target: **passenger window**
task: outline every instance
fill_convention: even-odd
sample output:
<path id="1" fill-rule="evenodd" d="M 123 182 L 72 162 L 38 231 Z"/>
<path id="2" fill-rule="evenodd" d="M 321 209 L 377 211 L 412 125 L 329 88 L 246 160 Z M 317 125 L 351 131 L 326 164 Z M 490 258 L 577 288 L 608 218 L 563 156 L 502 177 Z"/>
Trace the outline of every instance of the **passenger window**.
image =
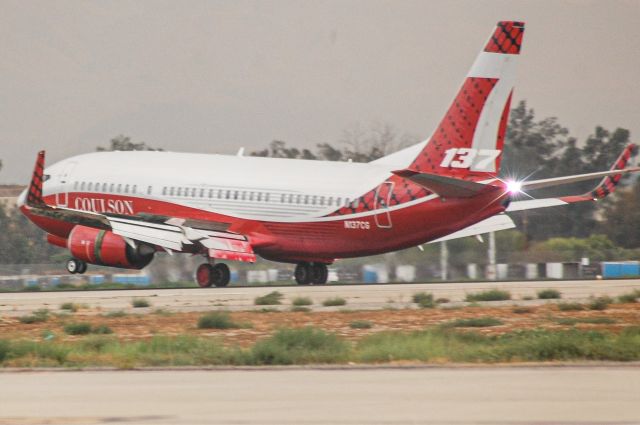
<path id="1" fill-rule="evenodd" d="M 226 199 L 230 199 L 231 197 L 231 192 L 232 191 L 228 190 L 226 192 Z"/>
<path id="2" fill-rule="evenodd" d="M 91 182 L 88 183 L 87 191 L 91 191 L 93 186 L 93 183 Z"/>
<path id="3" fill-rule="evenodd" d="M 308 204 L 309 202 L 309 195 L 306 195 L 304 198 L 304 204 Z"/>
<path id="4" fill-rule="evenodd" d="M 209 192 L 208 196 L 209 198 L 213 198 L 213 194 L 214 190 L 212 189 L 210 189 Z"/>
<path id="5" fill-rule="evenodd" d="M 270 193 L 265 193 L 264 200 L 265 202 L 269 202 L 270 197 Z"/>
<path id="6" fill-rule="evenodd" d="M 294 200 L 294 196 L 293 194 L 289 194 L 288 198 L 288 202 L 292 204 L 293 204 Z"/>
<path id="7" fill-rule="evenodd" d="M 316 205 L 317 197 L 318 196 L 313 196 L 311 199 L 311 201 L 312 205 Z"/>
<path id="8" fill-rule="evenodd" d="M 319 198 L 319 205 L 324 206 L 325 200 L 326 199 L 322 196 L 320 197 Z"/>
<path id="9" fill-rule="evenodd" d="M 204 188 L 200 189 L 200 198 L 203 198 L 204 196 L 204 189 L 202 189 Z"/>
<path id="10" fill-rule="evenodd" d="M 237 200 L 239 195 L 238 191 L 234 191 L 234 194 L 233 199 L 236 200 Z"/>
<path id="11" fill-rule="evenodd" d="M 163 186 L 162 193 L 162 194 L 164 197 L 167 193 L 167 187 L 165 186 Z"/>
<path id="12" fill-rule="evenodd" d="M 150 195 L 152 194 L 152 186 L 148 186 L 147 190 L 147 194 Z"/>
<path id="13" fill-rule="evenodd" d="M 174 195 L 174 189 L 175 189 L 174 187 L 170 187 L 169 190 L 169 195 L 172 196 Z"/>
<path id="14" fill-rule="evenodd" d="M 191 192 L 191 196 L 194 197 L 196 196 L 197 189 L 196 188 L 192 188 Z"/>
<path id="15" fill-rule="evenodd" d="M 254 197 L 254 192 L 250 192 L 249 195 L 249 201 L 253 201 Z"/>
<path id="16" fill-rule="evenodd" d="M 246 191 L 241 191 L 241 200 L 245 201 L 244 200 L 246 199 L 246 195 L 247 195 Z"/>
<path id="17" fill-rule="evenodd" d="M 116 193 L 121 193 L 122 185 L 123 184 L 118 184 L 117 187 L 116 191 L 118 192 Z"/>
<path id="18" fill-rule="evenodd" d="M 285 203 L 286 195 L 284 194 L 281 195 L 281 199 L 280 201 L 281 203 Z"/>
<path id="19" fill-rule="evenodd" d="M 219 189 L 217 194 L 217 198 L 220 199 L 224 198 L 223 197 L 223 190 L 221 189 Z"/>
<path id="20" fill-rule="evenodd" d="M 113 183 L 111 183 L 109 188 L 109 192 L 113 193 L 114 191 L 115 184 Z"/>
<path id="21" fill-rule="evenodd" d="M 137 185 L 133 185 L 132 188 L 131 193 L 135 194 L 136 192 L 137 194 Z"/>
<path id="22" fill-rule="evenodd" d="M 297 204 L 301 204 L 302 198 L 302 194 L 301 196 L 300 194 L 296 196 L 296 202 Z"/>
<path id="23" fill-rule="evenodd" d="M 129 184 L 126 184 L 124 189 L 124 193 L 129 193 Z"/>
<path id="24" fill-rule="evenodd" d="M 181 196 L 182 194 L 182 189 L 181 187 L 177 187 L 176 194 L 176 196 Z"/>
<path id="25" fill-rule="evenodd" d="M 262 192 L 257 192 L 257 199 L 255 200 L 260 201 L 261 201 L 262 196 Z"/>

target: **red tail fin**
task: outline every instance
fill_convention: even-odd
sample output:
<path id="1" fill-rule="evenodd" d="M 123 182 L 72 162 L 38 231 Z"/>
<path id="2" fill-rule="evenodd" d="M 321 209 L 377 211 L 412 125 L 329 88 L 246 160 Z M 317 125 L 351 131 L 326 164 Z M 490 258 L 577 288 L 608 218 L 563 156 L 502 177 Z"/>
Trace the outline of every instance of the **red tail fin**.
<path id="1" fill-rule="evenodd" d="M 408 169 L 415 171 L 476 180 L 496 175 L 499 170 L 515 77 L 515 66 L 520 50 L 525 23 L 509 21 L 499 23 L 484 49 L 480 53 L 464 81 L 451 106 L 422 151 Z"/>
<path id="2" fill-rule="evenodd" d="M 35 165 L 27 196 L 27 205 L 40 205 L 44 204 L 42 192 L 44 173 L 45 155 L 45 151 L 40 151 L 38 154 Z"/>

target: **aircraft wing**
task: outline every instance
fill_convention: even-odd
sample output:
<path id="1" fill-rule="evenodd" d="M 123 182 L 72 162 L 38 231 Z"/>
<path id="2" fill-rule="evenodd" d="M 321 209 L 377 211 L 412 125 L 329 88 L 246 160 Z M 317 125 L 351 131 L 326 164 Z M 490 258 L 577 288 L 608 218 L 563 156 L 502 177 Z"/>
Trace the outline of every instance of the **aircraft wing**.
<path id="1" fill-rule="evenodd" d="M 601 199 L 614 192 L 620 180 L 625 174 L 640 171 L 640 167 L 625 168 L 628 162 L 637 149 L 636 144 L 629 144 L 616 160 L 609 171 L 546 179 L 527 182 L 523 182 L 521 186 L 521 190 L 530 189 L 537 189 L 595 179 L 599 177 L 603 177 L 599 184 L 592 190 L 584 194 L 550 198 L 534 199 L 511 202 L 506 212 L 518 211 L 564 205 L 577 202 L 594 201 Z"/>
<path id="2" fill-rule="evenodd" d="M 38 156 L 27 195 L 25 204 L 31 214 L 42 216 L 75 224 L 107 230 L 123 237 L 128 244 L 133 245 L 141 241 L 161 248 L 169 252 L 199 252 L 206 251 L 211 258 L 240 261 L 255 262 L 256 258 L 249 240 L 246 236 L 228 231 L 229 223 L 195 220 L 149 214 L 142 214 L 131 216 L 83 211 L 75 209 L 51 206 L 45 203 L 42 196 L 42 188 L 45 152 L 41 151 Z"/>

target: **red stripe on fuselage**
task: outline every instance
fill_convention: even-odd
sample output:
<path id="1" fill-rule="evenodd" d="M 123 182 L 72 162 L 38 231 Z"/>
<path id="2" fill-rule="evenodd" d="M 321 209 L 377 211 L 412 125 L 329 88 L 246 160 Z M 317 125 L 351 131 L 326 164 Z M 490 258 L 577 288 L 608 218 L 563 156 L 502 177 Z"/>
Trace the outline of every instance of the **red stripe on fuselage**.
<path id="1" fill-rule="evenodd" d="M 473 198 L 444 200 L 437 198 L 389 211 L 392 228 L 378 227 L 374 213 L 361 217 L 341 217 L 331 221 L 277 222 L 242 219 L 159 200 L 94 193 L 68 193 L 69 206 L 100 213 L 107 212 L 129 215 L 144 213 L 174 217 L 230 223 L 229 230 L 248 236 L 256 253 L 265 258 L 281 261 L 331 261 L 335 259 L 371 255 L 407 248 L 444 236 L 501 212 L 505 209 L 495 192 Z M 68 223 L 30 214 L 27 207 L 22 207 L 23 212 L 36 224 L 49 233 L 66 238 L 75 225 Z M 47 203 L 55 205 L 55 195 L 45 197 Z"/>

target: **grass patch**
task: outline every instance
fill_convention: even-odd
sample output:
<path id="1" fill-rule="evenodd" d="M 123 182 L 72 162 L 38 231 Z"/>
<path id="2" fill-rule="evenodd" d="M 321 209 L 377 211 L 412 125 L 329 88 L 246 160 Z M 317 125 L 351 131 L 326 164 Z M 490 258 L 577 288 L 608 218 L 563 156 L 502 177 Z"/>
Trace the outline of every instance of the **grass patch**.
<path id="1" fill-rule="evenodd" d="M 518 314 L 526 314 L 531 313 L 535 310 L 534 309 L 530 307 L 517 306 L 512 309 L 512 311 L 513 313 Z"/>
<path id="2" fill-rule="evenodd" d="M 262 308 L 256 311 L 260 313 L 278 313 L 282 312 L 278 309 L 276 308 L 272 308 L 266 307 L 268 308 Z"/>
<path id="3" fill-rule="evenodd" d="M 197 325 L 198 329 L 229 329 L 242 327 L 233 321 L 230 316 L 229 313 L 216 311 L 217 312 L 211 312 L 204 315 L 199 318 Z"/>
<path id="4" fill-rule="evenodd" d="M 132 299 L 131 303 L 134 308 L 143 308 L 150 307 L 151 304 L 150 303 L 147 299 L 141 298 L 136 298 Z"/>
<path id="5" fill-rule="evenodd" d="M 152 313 L 157 315 L 164 316 L 172 316 L 174 313 L 171 311 L 167 309 L 163 308 L 156 308 L 158 309 L 154 309 Z"/>
<path id="6" fill-rule="evenodd" d="M 350 345 L 345 341 L 340 339 L 334 334 L 310 327 L 298 329 L 280 329 L 272 336 L 257 342 L 251 350 L 251 356 L 254 363 L 260 365 L 280 365 L 322 363 L 339 363 L 348 359 Z"/>
<path id="7" fill-rule="evenodd" d="M 443 326 L 454 327 L 473 327 L 475 328 L 480 327 L 489 327 L 502 325 L 504 323 L 500 320 L 492 317 L 477 317 L 479 318 L 457 319 L 447 323 Z"/>
<path id="8" fill-rule="evenodd" d="M 572 303 L 558 303 L 557 306 L 560 311 L 581 311 L 585 309 L 585 307 L 583 304 L 575 302 L 570 302 Z"/>
<path id="9" fill-rule="evenodd" d="M 523 295 L 522 300 L 529 301 L 534 299 L 534 297 L 532 296 L 524 296 Z"/>
<path id="10" fill-rule="evenodd" d="M 578 324 L 613 324 L 617 322 L 615 320 L 608 317 L 586 317 L 582 318 L 559 318 L 555 319 L 556 323 L 563 325 L 570 325 L 570 326 Z"/>
<path id="11" fill-rule="evenodd" d="M 297 297 L 292 300 L 292 305 L 295 306 L 308 306 L 313 304 L 312 300 L 308 297 Z"/>
<path id="12" fill-rule="evenodd" d="M 373 323 L 369 321 L 363 320 L 356 320 L 351 322 L 350 321 L 349 327 L 353 329 L 369 329 L 373 327 Z"/>
<path id="13" fill-rule="evenodd" d="M 616 300 L 620 303 L 633 303 L 637 302 L 640 297 L 640 290 L 634 290 L 632 292 L 620 295 Z"/>
<path id="14" fill-rule="evenodd" d="M 476 293 L 467 294 L 465 300 L 468 302 L 495 301 L 500 301 L 507 300 L 511 299 L 511 294 L 507 291 L 495 289 L 485 291 Z"/>
<path id="15" fill-rule="evenodd" d="M 640 361 L 640 326 L 626 328 L 617 334 L 613 332 L 572 328 L 566 330 L 542 329 L 510 332 L 499 335 L 487 335 L 474 331 L 462 331 L 455 328 L 439 326 L 420 331 L 408 332 L 382 332 L 366 336 L 356 343 L 350 343 L 334 334 L 310 327 L 298 329 L 283 329 L 247 348 L 228 347 L 218 338 L 192 336 L 160 336 L 138 341 L 122 341 L 110 335 L 90 335 L 76 341 L 58 341 L 0 340 L 0 365 L 18 367 L 68 367 L 107 366 L 120 368 L 176 366 L 324 364 L 348 363 L 376 363 L 410 361 L 439 363 L 446 362 L 493 363 L 502 362 L 591 361 Z"/>
<path id="16" fill-rule="evenodd" d="M 62 304 L 61 303 L 60 308 L 61 310 L 65 310 L 73 313 L 77 312 L 79 310 L 79 306 L 77 304 L 70 302 L 66 302 Z"/>
<path id="17" fill-rule="evenodd" d="M 607 309 L 608 307 L 613 301 L 610 297 L 606 296 L 602 296 L 595 298 L 591 298 L 588 304 L 587 305 L 590 310 L 596 310 L 601 311 Z"/>
<path id="18" fill-rule="evenodd" d="M 545 290 L 538 291 L 537 294 L 538 299 L 560 299 L 561 295 L 560 291 L 553 289 L 543 289 Z"/>
<path id="19" fill-rule="evenodd" d="M 295 305 L 291 307 L 291 311 L 294 312 L 309 312 L 312 310 L 308 307 L 302 306 L 295 306 Z"/>
<path id="20" fill-rule="evenodd" d="M 412 297 L 413 302 L 417 304 L 422 308 L 434 308 L 436 304 L 433 295 L 430 293 L 422 292 L 418 292 L 420 293 L 415 293 Z"/>
<path id="21" fill-rule="evenodd" d="M 66 334 L 73 335 L 86 335 L 92 333 L 92 328 L 90 323 L 86 322 L 76 322 L 74 323 L 70 323 L 64 326 L 64 330 Z"/>
<path id="22" fill-rule="evenodd" d="M 112 334 L 113 330 L 109 327 L 106 325 L 99 325 L 91 328 L 91 333 L 98 334 Z"/>
<path id="23" fill-rule="evenodd" d="M 445 304 L 450 302 L 451 301 L 447 298 L 437 298 L 435 301 L 436 304 Z"/>
<path id="24" fill-rule="evenodd" d="M 344 298 L 338 297 L 333 297 L 335 298 L 330 298 L 323 301 L 322 305 L 326 307 L 337 306 L 343 306 L 347 304 L 347 302 Z"/>
<path id="25" fill-rule="evenodd" d="M 49 319 L 49 309 L 40 309 L 35 311 L 31 315 L 23 316 L 19 317 L 18 319 L 21 323 L 25 324 L 29 324 L 45 322 Z"/>
<path id="26" fill-rule="evenodd" d="M 255 305 L 280 305 L 283 297 L 283 294 L 277 291 L 273 291 L 263 296 L 257 297 L 253 300 Z"/>

